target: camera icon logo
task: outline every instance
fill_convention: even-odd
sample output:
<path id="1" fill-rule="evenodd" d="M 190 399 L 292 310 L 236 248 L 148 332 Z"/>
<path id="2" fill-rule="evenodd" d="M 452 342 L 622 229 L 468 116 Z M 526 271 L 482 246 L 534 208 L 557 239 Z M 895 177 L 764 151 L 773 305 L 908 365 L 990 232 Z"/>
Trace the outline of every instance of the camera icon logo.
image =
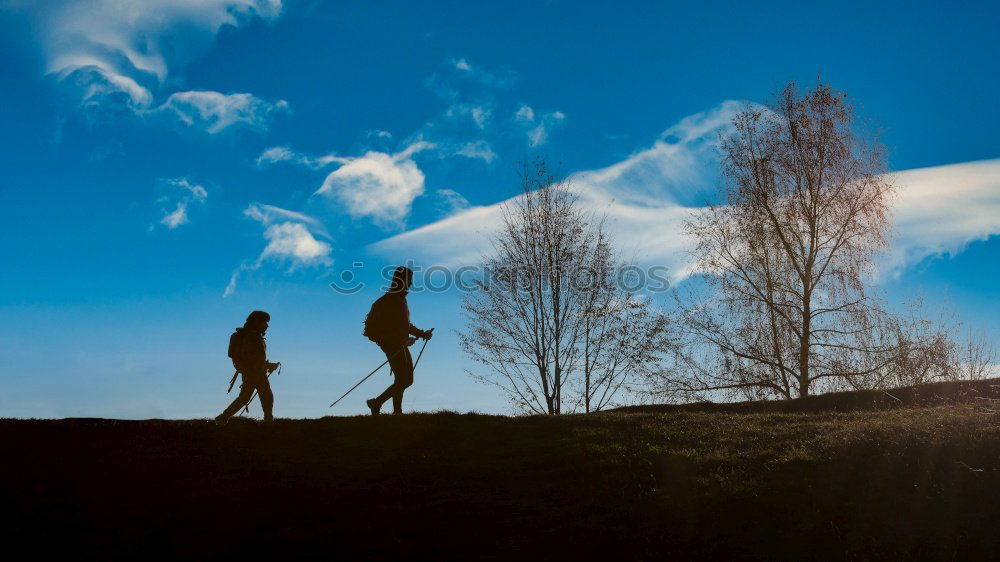
<path id="1" fill-rule="evenodd" d="M 364 282 L 356 281 L 356 276 L 353 269 L 364 267 L 364 262 L 353 262 L 350 270 L 346 269 L 340 272 L 338 279 L 330 283 L 330 287 L 339 294 L 352 295 L 362 290 L 365 286 Z"/>

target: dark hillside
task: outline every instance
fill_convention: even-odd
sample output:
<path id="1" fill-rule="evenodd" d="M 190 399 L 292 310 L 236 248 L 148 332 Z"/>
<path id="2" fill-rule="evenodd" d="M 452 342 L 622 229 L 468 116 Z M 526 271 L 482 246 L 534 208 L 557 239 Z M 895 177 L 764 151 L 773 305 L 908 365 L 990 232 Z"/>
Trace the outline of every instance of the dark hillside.
<path id="1" fill-rule="evenodd" d="M 877 559 L 989 557 L 996 553 L 1000 512 L 1000 416 L 984 407 L 960 406 L 849 413 L 613 413 L 597 416 L 511 418 L 443 413 L 395 417 L 282 420 L 270 425 L 238 420 L 222 428 L 206 421 L 10 420 L 0 422 L 4 459 L 0 467 L 1 540 L 7 549 L 41 559 L 55 553 L 80 559 L 425 559 L 554 559 L 777 558 Z"/>
<path id="2" fill-rule="evenodd" d="M 833 392 L 789 400 L 754 401 L 717 403 L 705 402 L 678 404 L 659 404 L 619 407 L 616 412 L 673 413 L 682 412 L 773 413 L 802 413 L 836 411 L 867 411 L 914 407 L 927 407 L 954 404 L 982 404 L 984 400 L 1000 400 L 1000 378 L 973 381 L 955 381 L 931 383 L 882 391 L 876 390 Z"/>

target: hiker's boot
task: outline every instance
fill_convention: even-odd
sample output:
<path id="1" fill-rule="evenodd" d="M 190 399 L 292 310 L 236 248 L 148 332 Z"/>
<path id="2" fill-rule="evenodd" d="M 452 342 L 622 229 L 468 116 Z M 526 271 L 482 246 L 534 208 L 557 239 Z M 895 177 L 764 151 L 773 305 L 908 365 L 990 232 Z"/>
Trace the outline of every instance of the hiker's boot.
<path id="1" fill-rule="evenodd" d="M 370 399 L 366 401 L 366 405 L 369 407 L 372 416 L 376 416 L 380 415 L 380 405 L 376 399 Z"/>

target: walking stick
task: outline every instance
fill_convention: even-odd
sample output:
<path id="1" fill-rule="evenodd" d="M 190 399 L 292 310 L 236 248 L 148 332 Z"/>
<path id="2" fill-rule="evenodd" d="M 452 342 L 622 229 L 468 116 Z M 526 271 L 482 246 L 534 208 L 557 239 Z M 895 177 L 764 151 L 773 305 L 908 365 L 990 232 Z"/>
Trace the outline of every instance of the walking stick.
<path id="1" fill-rule="evenodd" d="M 419 363 L 420 359 L 429 339 L 430 338 L 426 339 L 425 339 L 417 358 L 415 362 L 413 367 L 414 371 Z M 428 332 L 428 333 L 432 333 L 434 329 L 435 328 L 431 328 Z"/>
<path id="2" fill-rule="evenodd" d="M 386 360 L 357 383 L 330 405 L 331 408 L 344 398 L 373 375 L 385 365 L 394 357 L 408 346 L 405 345 L 389 356 Z M 418 355 L 417 363 L 419 363 L 420 356 L 422 356 L 423 351 L 427 344 L 428 339 L 424 339 L 420 352 Z M 415 363 L 414 368 L 415 370 L 416 365 Z M 433 329 L 430 330 L 432 333 Z"/>

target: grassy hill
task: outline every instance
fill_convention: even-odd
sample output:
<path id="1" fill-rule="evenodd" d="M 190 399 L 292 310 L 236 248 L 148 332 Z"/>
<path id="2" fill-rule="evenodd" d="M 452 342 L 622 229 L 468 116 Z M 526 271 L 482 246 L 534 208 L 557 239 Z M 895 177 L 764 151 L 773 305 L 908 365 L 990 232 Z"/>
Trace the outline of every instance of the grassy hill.
<path id="1" fill-rule="evenodd" d="M 1000 539 L 1000 417 L 988 401 L 975 400 L 934 406 L 872 411 L 751 412 L 699 411 L 619 412 L 588 416 L 514 418 L 446 413 L 280 421 L 267 425 L 240 419 L 221 427 L 206 421 L 0 420 L 0 503 L 3 507 L 0 537 L 6 553 L 26 548 L 36 558 L 51 553 L 73 554 L 74 559 L 151 558 L 226 559 L 274 557 L 340 559 L 663 559 L 672 554 L 689 558 L 943 558 L 994 557 Z"/>
<path id="2" fill-rule="evenodd" d="M 973 381 L 952 381 L 929 383 L 887 390 L 872 390 L 833 392 L 791 400 L 752 401 L 719 403 L 701 402 L 678 404 L 662 404 L 627 406 L 614 410 L 620 412 L 647 413 L 710 412 L 745 413 L 801 413 L 839 411 L 881 411 L 899 408 L 928 407 L 952 404 L 981 404 L 983 400 L 1000 400 L 1000 379 L 984 379 Z"/>

